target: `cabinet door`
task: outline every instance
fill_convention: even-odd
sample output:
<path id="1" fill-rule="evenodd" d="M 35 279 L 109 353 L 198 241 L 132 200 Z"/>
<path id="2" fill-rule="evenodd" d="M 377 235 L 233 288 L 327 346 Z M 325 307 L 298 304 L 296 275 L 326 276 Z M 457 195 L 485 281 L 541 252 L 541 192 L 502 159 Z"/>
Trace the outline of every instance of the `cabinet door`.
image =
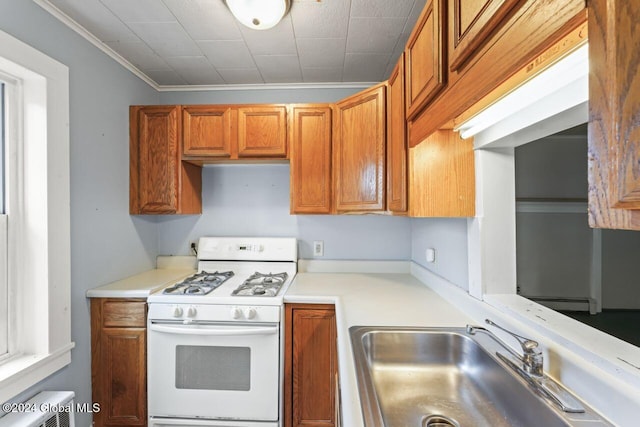
<path id="1" fill-rule="evenodd" d="M 92 371 L 92 400 L 100 405 L 101 410 L 93 414 L 95 427 L 120 426 L 147 426 L 146 394 L 146 303 L 142 300 L 98 299 L 91 299 Z"/>
<path id="2" fill-rule="evenodd" d="M 408 119 L 412 118 L 444 87 L 446 78 L 445 38 L 444 0 L 428 0 L 409 39 L 405 50 L 406 72 L 406 108 Z"/>
<path id="3" fill-rule="evenodd" d="M 473 217 L 475 213 L 475 177 L 473 143 L 472 139 L 465 140 L 461 139 L 458 133 L 451 130 L 441 130 L 434 133 L 417 146 L 410 149 L 410 217 Z"/>
<path id="4" fill-rule="evenodd" d="M 227 106 L 186 106 L 182 108 L 183 120 L 183 151 L 185 155 L 227 157 L 231 156 L 232 113 L 231 108 Z"/>
<path id="5" fill-rule="evenodd" d="M 287 304 L 285 321 L 287 333 L 285 349 L 285 427 L 334 427 L 336 423 L 336 412 L 335 403 L 337 364 L 335 311 L 332 305 Z"/>
<path id="6" fill-rule="evenodd" d="M 286 110 L 286 106 L 254 106 L 250 107 L 242 107 L 238 108 L 238 157 L 269 157 L 286 158 L 287 154 Z"/>
<path id="7" fill-rule="evenodd" d="M 201 168 L 181 161 L 180 137 L 181 133 L 180 106 L 132 106 L 130 110 L 130 214 L 192 214 L 201 212 Z"/>
<path id="8" fill-rule="evenodd" d="M 290 172 L 291 214 L 327 214 L 331 212 L 331 134 L 332 122 L 331 107 L 326 105 L 293 105 L 290 111 Z"/>
<path id="9" fill-rule="evenodd" d="M 406 213 L 407 209 L 407 150 L 404 90 L 404 55 L 402 55 L 388 82 L 387 105 L 387 207 L 389 211 L 396 213 Z"/>
<path id="10" fill-rule="evenodd" d="M 385 128 L 386 124 L 385 85 L 380 84 L 343 100 L 336 104 L 336 113 L 333 156 L 335 204 L 337 212 L 379 211 L 385 209 L 385 150 L 386 141 Z"/>
<path id="11" fill-rule="evenodd" d="M 589 169 L 589 220 L 591 227 L 640 230 L 640 143 L 640 76 L 637 71 L 640 66 L 640 60 L 636 54 L 640 36 L 636 29 L 640 14 L 640 3 L 632 1 L 613 0 L 589 1 L 588 15 L 590 76 L 589 81 L 589 128 L 588 135 Z"/>
<path id="12" fill-rule="evenodd" d="M 458 70 L 466 60 L 470 58 L 474 52 L 478 51 L 483 43 L 488 39 L 489 35 L 496 31 L 513 8 L 521 0 L 449 0 L 449 16 L 450 34 L 452 38 L 452 48 L 449 54 L 449 64 L 452 71 Z"/>

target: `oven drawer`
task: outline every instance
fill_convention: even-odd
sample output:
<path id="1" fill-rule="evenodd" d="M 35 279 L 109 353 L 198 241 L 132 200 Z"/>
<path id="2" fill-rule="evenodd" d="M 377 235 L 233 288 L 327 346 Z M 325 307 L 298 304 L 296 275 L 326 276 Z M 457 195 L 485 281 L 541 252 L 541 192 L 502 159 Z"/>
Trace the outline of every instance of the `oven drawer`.
<path id="1" fill-rule="evenodd" d="M 156 418 L 152 417 L 149 421 L 148 427 L 279 427 L 278 422 L 266 422 L 238 421 L 225 421 L 185 419 L 176 419 Z"/>

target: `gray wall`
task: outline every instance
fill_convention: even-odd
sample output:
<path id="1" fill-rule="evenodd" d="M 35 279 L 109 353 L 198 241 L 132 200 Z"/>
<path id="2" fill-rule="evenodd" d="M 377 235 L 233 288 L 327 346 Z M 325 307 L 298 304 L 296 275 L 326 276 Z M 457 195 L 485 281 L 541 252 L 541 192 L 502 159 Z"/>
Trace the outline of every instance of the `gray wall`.
<path id="1" fill-rule="evenodd" d="M 524 296 L 540 296 L 589 297 L 589 287 L 593 232 L 588 225 L 587 212 L 583 214 L 533 213 L 517 213 L 517 265 L 518 283 Z M 550 199 L 580 199 L 586 202 L 587 194 L 587 151 L 586 126 L 565 132 L 562 136 L 551 136 L 519 147 L 515 150 L 516 172 L 516 198 L 521 199 L 535 198 Z M 640 309 L 640 231 L 626 231 L 602 230 L 602 301 L 604 309 Z"/>
<path id="2" fill-rule="evenodd" d="M 18 399 L 25 398 L 45 389 L 67 389 L 76 392 L 76 402 L 90 402 L 90 334 L 89 309 L 85 294 L 86 290 L 152 267 L 157 253 L 157 226 L 156 221 L 128 216 L 128 105 L 158 102 L 158 95 L 155 91 L 66 27 L 30 0 L 0 0 L 0 29 L 30 45 L 69 67 L 70 71 L 71 235 L 71 305 L 72 339 L 76 344 L 71 365 L 21 395 Z M 87 427 L 91 417 L 85 414 L 77 417 L 79 427 Z"/>
<path id="3" fill-rule="evenodd" d="M 380 215 L 289 215 L 289 164 L 275 164 L 255 165 L 229 164 L 208 166 L 203 169 L 203 214 L 199 216 L 177 217 L 163 217 L 159 223 L 159 251 L 163 254 L 189 254 L 189 243 L 204 235 L 241 236 L 251 235 L 262 236 L 289 236 L 299 238 L 300 258 L 312 258 L 312 241 L 323 240 L 325 251 L 322 259 L 384 259 L 405 260 L 410 258 L 410 219 Z M 334 102 L 359 91 L 355 88 L 321 89 L 277 89 L 171 92 L 160 93 L 161 103 L 174 104 L 242 103 L 301 103 Z"/>
<path id="4" fill-rule="evenodd" d="M 89 306 L 85 294 L 86 290 L 152 268 L 157 254 L 187 254 L 189 242 L 203 235 L 263 235 L 294 236 L 300 239 L 300 257 L 312 258 L 311 243 L 315 240 L 325 240 L 325 259 L 413 259 L 423 264 L 423 247 L 434 246 L 438 251 L 438 262 L 428 267 L 463 287 L 466 281 L 466 224 L 464 220 L 413 219 L 380 215 L 289 215 L 289 166 L 282 164 L 256 165 L 217 165 L 203 170 L 203 216 L 167 217 L 129 216 L 128 211 L 128 106 L 134 104 L 175 104 L 289 102 L 332 102 L 359 91 L 354 88 L 294 90 L 289 89 L 204 92 L 170 92 L 158 93 L 33 3 L 25 0 L 0 0 L 0 29 L 14 36 L 68 66 L 70 70 L 71 214 L 71 297 L 72 339 L 76 342 L 71 365 L 16 397 L 16 401 L 24 400 L 42 390 L 73 390 L 79 403 L 90 402 L 90 335 Z M 78 414 L 78 427 L 90 426 L 89 414 Z"/>
<path id="5" fill-rule="evenodd" d="M 289 236 L 299 238 L 300 258 L 313 258 L 312 241 L 324 240 L 324 256 L 317 259 L 383 259 L 406 260 L 410 258 L 410 222 L 409 218 L 380 215 L 289 215 L 289 164 L 233 165 L 222 165 L 208 166 L 203 169 L 203 214 L 198 216 L 164 216 L 159 223 L 159 249 L 162 254 L 175 255 L 188 254 L 190 242 L 197 241 L 198 237 L 209 235 L 232 236 Z"/>
<path id="6" fill-rule="evenodd" d="M 443 277 L 458 286 L 468 291 L 468 265 L 467 242 L 467 219 L 463 218 L 413 218 L 411 222 L 411 260 Z M 432 248 L 436 251 L 434 264 L 426 262 L 426 248 Z"/>
<path id="7" fill-rule="evenodd" d="M 230 90 L 206 91 L 166 92 L 160 92 L 160 104 L 209 104 L 278 103 L 315 103 L 334 102 L 362 90 L 362 88 L 322 88 L 288 89 L 275 86 L 270 89 Z"/>

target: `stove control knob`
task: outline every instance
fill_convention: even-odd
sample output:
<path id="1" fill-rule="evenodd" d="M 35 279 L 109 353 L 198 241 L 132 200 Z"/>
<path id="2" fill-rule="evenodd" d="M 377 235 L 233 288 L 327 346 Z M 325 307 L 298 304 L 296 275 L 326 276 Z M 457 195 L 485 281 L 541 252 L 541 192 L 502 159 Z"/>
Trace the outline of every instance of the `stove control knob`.
<path id="1" fill-rule="evenodd" d="M 187 311 L 187 316 L 192 318 L 196 316 L 197 312 L 197 311 L 196 307 L 192 306 L 190 306 Z"/>
<path id="2" fill-rule="evenodd" d="M 243 313 L 242 313 L 241 309 L 237 307 L 233 307 L 230 312 L 231 316 L 233 319 L 237 319 L 241 318 Z"/>
<path id="3" fill-rule="evenodd" d="M 175 308 L 174 306 L 173 315 L 175 317 L 181 317 L 183 314 L 183 310 L 181 307 L 177 306 Z"/>
<path id="4" fill-rule="evenodd" d="M 248 308 L 245 313 L 247 319 L 253 319 L 256 317 L 257 313 L 256 309 L 254 308 Z"/>

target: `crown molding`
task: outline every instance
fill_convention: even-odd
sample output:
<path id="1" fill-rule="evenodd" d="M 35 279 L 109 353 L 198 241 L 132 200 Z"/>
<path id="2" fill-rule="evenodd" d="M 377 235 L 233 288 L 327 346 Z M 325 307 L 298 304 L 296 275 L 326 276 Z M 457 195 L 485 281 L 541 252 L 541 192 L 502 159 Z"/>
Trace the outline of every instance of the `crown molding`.
<path id="1" fill-rule="evenodd" d="M 179 92 L 202 91 L 223 91 L 246 90 L 279 90 L 302 89 L 365 89 L 381 82 L 347 82 L 325 83 L 290 83 L 240 84 L 218 85 L 159 85 L 153 80 L 106 44 L 101 41 L 85 28 L 47 0 L 31 0 L 35 3 L 110 57 L 142 80 L 158 92 Z"/>
<path id="2" fill-rule="evenodd" d="M 381 82 L 358 82 L 346 83 L 342 82 L 332 83 L 288 83 L 242 84 L 208 85 L 161 85 L 156 89 L 160 92 L 168 92 L 209 91 L 223 91 L 246 90 L 276 90 L 299 89 L 365 89 Z"/>
<path id="3" fill-rule="evenodd" d="M 37 5 L 41 7 L 68 27 L 84 38 L 93 45 L 113 59 L 126 69 L 138 77 L 154 89 L 159 90 L 160 86 L 156 83 L 140 70 L 111 48 L 96 37 L 86 29 L 47 0 L 33 0 Z"/>

